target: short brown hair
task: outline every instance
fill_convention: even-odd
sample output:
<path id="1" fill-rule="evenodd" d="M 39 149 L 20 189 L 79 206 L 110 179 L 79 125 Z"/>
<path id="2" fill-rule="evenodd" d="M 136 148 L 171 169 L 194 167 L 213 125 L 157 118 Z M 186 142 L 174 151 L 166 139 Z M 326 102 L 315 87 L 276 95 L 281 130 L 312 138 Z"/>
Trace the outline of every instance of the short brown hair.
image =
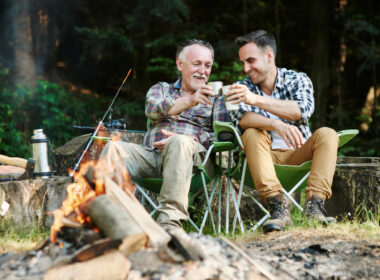
<path id="1" fill-rule="evenodd" d="M 277 51 L 276 41 L 273 35 L 264 30 L 257 30 L 252 32 L 251 32 L 243 36 L 236 38 L 235 42 L 239 47 L 239 48 L 249 43 L 255 43 L 258 47 L 262 48 L 266 48 L 267 47 L 271 48 L 275 56 Z"/>

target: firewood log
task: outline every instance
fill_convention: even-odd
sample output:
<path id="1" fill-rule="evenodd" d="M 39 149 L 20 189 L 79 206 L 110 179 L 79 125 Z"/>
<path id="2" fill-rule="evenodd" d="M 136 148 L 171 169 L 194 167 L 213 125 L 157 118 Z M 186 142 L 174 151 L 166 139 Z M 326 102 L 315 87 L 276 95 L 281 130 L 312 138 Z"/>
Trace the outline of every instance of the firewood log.
<path id="1" fill-rule="evenodd" d="M 123 207 L 116 203 L 107 195 L 102 195 L 95 198 L 93 202 L 88 206 L 88 214 L 95 225 L 105 236 L 114 239 L 122 239 L 127 236 L 133 235 L 142 232 L 141 228 L 139 227 Z"/>
<path id="2" fill-rule="evenodd" d="M 155 245 L 166 244 L 171 239 L 169 234 L 164 231 L 153 219 L 146 210 L 139 202 L 133 194 L 128 194 L 123 191 L 113 180 L 106 176 L 105 178 L 106 194 L 109 195 L 116 201 L 129 213 L 132 218 L 138 225 L 149 237 L 151 244 Z"/>

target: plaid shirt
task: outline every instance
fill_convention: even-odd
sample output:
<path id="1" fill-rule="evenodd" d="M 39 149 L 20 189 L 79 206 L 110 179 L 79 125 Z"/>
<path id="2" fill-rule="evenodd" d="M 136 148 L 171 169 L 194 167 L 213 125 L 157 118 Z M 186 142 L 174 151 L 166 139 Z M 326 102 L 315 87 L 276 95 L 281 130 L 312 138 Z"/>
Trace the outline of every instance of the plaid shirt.
<path id="1" fill-rule="evenodd" d="M 144 146 L 152 146 L 153 142 L 159 141 L 166 137 L 160 132 L 163 129 L 180 134 L 192 136 L 196 136 L 201 144 L 208 148 L 210 144 L 215 138 L 213 131 L 212 124 L 214 120 L 225 121 L 231 121 L 226 110 L 223 98 L 219 97 L 209 97 L 213 100 L 213 105 L 208 104 L 204 105 L 200 103 L 196 106 L 187 109 L 178 115 L 169 116 L 168 112 L 174 104 L 176 99 L 180 97 L 182 92 L 181 87 L 181 78 L 174 83 L 170 84 L 163 82 L 158 83 L 150 88 L 147 94 L 145 113 L 150 120 L 149 130 L 144 139 Z"/>
<path id="2" fill-rule="evenodd" d="M 311 81 L 305 73 L 292 71 L 285 68 L 277 68 L 277 75 L 275 87 L 273 93 L 273 98 L 281 100 L 293 100 L 297 102 L 301 111 L 301 119 L 295 122 L 280 118 L 281 121 L 298 127 L 306 141 L 311 136 L 311 132 L 309 128 L 308 121 L 314 110 L 313 86 Z M 256 106 L 251 106 L 244 103 L 239 105 L 239 110 L 230 113 L 233 121 L 239 127 L 240 121 L 244 114 L 248 112 L 254 112 L 263 116 L 269 118 L 268 112 Z M 252 83 L 251 79 L 247 78 L 237 83 L 246 85 L 253 94 L 264 96 L 258 85 Z"/>

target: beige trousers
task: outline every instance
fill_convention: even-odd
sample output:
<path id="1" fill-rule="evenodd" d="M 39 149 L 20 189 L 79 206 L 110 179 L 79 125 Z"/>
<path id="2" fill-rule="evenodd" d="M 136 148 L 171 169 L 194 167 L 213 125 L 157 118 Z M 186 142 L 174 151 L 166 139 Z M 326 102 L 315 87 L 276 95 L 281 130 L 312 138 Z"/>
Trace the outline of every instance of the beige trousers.
<path id="1" fill-rule="evenodd" d="M 159 150 L 141 146 L 136 144 L 119 141 L 108 143 L 102 152 L 100 159 L 107 158 L 107 154 L 111 151 L 116 149 L 123 161 L 132 179 L 135 178 L 163 178 L 163 182 L 158 199 L 160 206 L 158 213 L 158 224 L 170 224 L 179 225 L 181 220 L 188 220 L 188 195 L 194 167 L 200 166 L 204 159 L 207 151 L 204 146 L 185 135 L 176 135 L 170 138 L 163 150 Z M 212 175 L 213 169 L 213 165 L 209 162 L 206 168 Z"/>
<path id="2" fill-rule="evenodd" d="M 312 135 L 300 148 L 287 150 L 271 150 L 271 140 L 269 132 L 254 128 L 247 129 L 243 134 L 242 139 L 249 168 L 256 188 L 260 194 L 261 198 L 265 201 L 267 197 L 271 197 L 282 193 L 281 185 L 276 175 L 273 163 L 279 164 L 298 165 L 308 160 L 312 160 L 310 175 L 307 183 L 306 194 L 306 198 L 310 197 L 314 194 L 325 200 L 331 197 L 331 187 L 336 165 L 337 155 L 337 151 L 339 143 L 339 138 L 336 132 L 332 129 L 324 127 L 315 131 Z"/>

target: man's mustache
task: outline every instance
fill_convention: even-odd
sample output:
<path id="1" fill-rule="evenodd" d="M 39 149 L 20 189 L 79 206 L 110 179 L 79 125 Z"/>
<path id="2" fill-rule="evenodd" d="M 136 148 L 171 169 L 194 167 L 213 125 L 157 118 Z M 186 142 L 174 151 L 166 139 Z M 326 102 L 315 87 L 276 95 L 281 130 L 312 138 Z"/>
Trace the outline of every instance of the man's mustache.
<path id="1" fill-rule="evenodd" d="M 193 77 L 196 78 L 202 78 L 206 79 L 207 78 L 205 74 L 193 74 Z"/>

